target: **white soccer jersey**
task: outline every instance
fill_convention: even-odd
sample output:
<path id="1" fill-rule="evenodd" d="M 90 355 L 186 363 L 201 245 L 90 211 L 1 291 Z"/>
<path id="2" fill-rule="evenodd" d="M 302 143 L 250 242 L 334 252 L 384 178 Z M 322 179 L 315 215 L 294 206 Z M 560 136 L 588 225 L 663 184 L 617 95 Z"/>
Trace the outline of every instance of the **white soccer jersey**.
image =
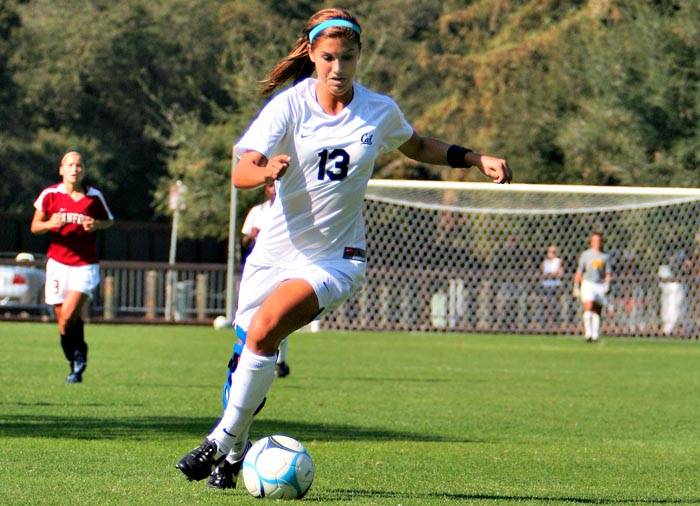
<path id="1" fill-rule="evenodd" d="M 324 112 L 315 99 L 316 79 L 308 78 L 274 97 L 262 110 L 235 147 L 234 153 L 238 158 L 251 149 L 268 157 L 284 153 L 291 157 L 290 165 L 284 176 L 276 183 L 277 196 L 269 211 L 267 225 L 259 235 L 249 260 L 262 265 L 307 265 L 319 260 L 342 259 L 344 247 L 366 248 L 362 210 L 367 183 L 372 174 L 375 160 L 380 154 L 397 148 L 411 137 L 413 130 L 394 101 L 390 98 L 370 91 L 355 82 L 353 100 L 336 116 Z"/>
<path id="2" fill-rule="evenodd" d="M 241 232 L 246 235 L 251 235 L 254 228 L 255 229 L 262 230 L 267 222 L 267 212 L 271 206 L 271 200 L 266 200 L 266 201 L 251 208 L 244 221 Z"/>

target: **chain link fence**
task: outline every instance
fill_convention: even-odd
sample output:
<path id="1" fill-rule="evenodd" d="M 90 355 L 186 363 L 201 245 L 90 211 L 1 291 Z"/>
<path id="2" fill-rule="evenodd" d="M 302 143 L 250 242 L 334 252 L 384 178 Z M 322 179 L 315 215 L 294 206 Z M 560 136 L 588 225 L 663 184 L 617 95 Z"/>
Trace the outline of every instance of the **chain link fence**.
<path id="1" fill-rule="evenodd" d="M 606 251 L 611 255 L 614 279 L 600 329 L 604 334 L 637 336 L 668 335 L 697 338 L 700 325 L 700 191 L 692 190 L 536 186 L 372 181 L 367 194 L 365 217 L 368 239 L 368 272 L 364 290 L 322 321 L 321 328 L 418 331 L 447 331 L 577 334 L 581 331 L 581 302 L 573 296 L 573 278 L 580 253 L 587 248 L 591 231 L 602 232 Z M 544 282 L 542 266 L 549 245 L 556 245 L 565 271 L 554 287 Z"/>

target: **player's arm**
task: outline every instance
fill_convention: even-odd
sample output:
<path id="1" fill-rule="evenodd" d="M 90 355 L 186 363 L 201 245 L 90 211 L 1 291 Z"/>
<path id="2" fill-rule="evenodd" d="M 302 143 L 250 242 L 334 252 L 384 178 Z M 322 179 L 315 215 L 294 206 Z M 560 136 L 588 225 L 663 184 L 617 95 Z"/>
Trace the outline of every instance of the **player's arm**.
<path id="1" fill-rule="evenodd" d="M 574 282 L 576 285 L 580 285 L 583 279 L 583 274 L 585 267 L 584 255 L 583 254 L 579 257 L 578 261 L 577 266 L 574 277 Z"/>
<path id="2" fill-rule="evenodd" d="M 112 226 L 114 222 L 112 219 L 96 219 L 87 215 L 83 220 L 82 225 L 83 229 L 89 232 L 95 232 L 99 230 L 103 230 L 108 228 Z"/>
<path id="3" fill-rule="evenodd" d="M 604 283 L 607 285 L 608 289 L 610 284 L 613 279 L 612 271 L 611 270 L 609 266 L 609 263 L 606 263 L 606 270 L 604 278 Z"/>
<path id="4" fill-rule="evenodd" d="M 64 225 L 64 216 L 60 213 L 56 213 L 50 216 L 50 217 L 40 209 L 36 209 L 30 227 L 31 233 L 38 235 L 44 234 L 55 228 L 59 228 Z"/>
<path id="5" fill-rule="evenodd" d="M 232 175 L 232 182 L 235 187 L 241 189 L 252 189 L 266 184 L 270 184 L 279 179 L 283 176 L 289 166 L 291 158 L 287 155 L 283 154 L 277 155 L 268 160 L 263 154 L 255 151 L 249 151 L 241 156 L 234 169 Z"/>
<path id="6" fill-rule="evenodd" d="M 414 131 L 411 138 L 398 148 L 406 156 L 420 162 L 464 168 L 475 166 L 485 175 L 497 183 L 509 183 L 512 178 L 511 170 L 506 160 L 488 155 L 481 154 L 457 145 L 450 145 L 440 140 L 422 136 Z"/>
<path id="7" fill-rule="evenodd" d="M 580 294 L 580 286 L 583 279 L 583 271 L 580 262 L 574 275 L 574 280 L 572 294 L 574 298 L 578 298 Z"/>

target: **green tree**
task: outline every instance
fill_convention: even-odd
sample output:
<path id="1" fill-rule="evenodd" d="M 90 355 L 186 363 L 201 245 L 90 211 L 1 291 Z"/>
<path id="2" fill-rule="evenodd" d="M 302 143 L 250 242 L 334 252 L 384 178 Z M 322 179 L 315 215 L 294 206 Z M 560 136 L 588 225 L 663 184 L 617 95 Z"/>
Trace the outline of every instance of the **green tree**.
<path id="1" fill-rule="evenodd" d="M 16 126 L 16 110 L 18 95 L 18 89 L 13 77 L 13 70 L 10 65 L 10 58 L 15 49 L 14 33 L 20 26 L 20 18 L 15 8 L 14 2 L 3 0 L 0 3 L 0 125 L 4 133 Z"/>
<path id="2" fill-rule="evenodd" d="M 700 186 L 698 166 L 700 3 L 694 0 L 522 0 L 517 2 L 412 0 L 350 1 L 345 3 L 360 19 L 364 27 L 359 82 L 395 98 L 413 125 L 422 133 L 509 157 L 518 182 Z M 179 177 L 189 185 L 188 210 L 182 221 L 186 236 L 226 236 L 231 147 L 266 100 L 259 95 L 259 80 L 288 51 L 311 13 L 333 2 L 304 0 L 141 0 L 109 1 L 34 0 L 0 3 L 0 110 L 4 128 L 0 132 L 0 169 L 15 186 L 0 185 L 0 209 L 30 213 L 33 196 L 46 183 L 55 181 L 55 164 L 63 150 L 77 148 L 85 152 L 93 180 L 105 193 L 119 218 L 164 219 L 167 215 L 166 189 Z M 396 152 L 377 161 L 379 176 L 445 179 L 460 177 L 482 180 L 477 171 L 454 171 L 412 163 Z M 258 197 L 256 192 L 241 192 L 246 206 Z"/>
<path id="3" fill-rule="evenodd" d="M 25 30 L 21 59 L 23 65 L 16 76 L 26 93 L 27 108 L 33 111 L 33 123 L 37 128 L 57 132 L 70 132 L 74 138 L 95 139 L 101 154 L 92 174 L 122 218 L 148 220 L 154 217 L 150 197 L 159 178 L 166 173 L 165 160 L 171 148 L 167 143 L 180 115 L 193 113 L 203 122 L 212 121 L 217 109 L 231 105 L 231 97 L 224 89 L 217 71 L 220 34 L 210 22 L 215 16 L 216 6 L 204 1 L 149 3 L 137 0 L 122 2 L 53 2 L 38 0 L 24 7 Z"/>
<path id="4" fill-rule="evenodd" d="M 161 178 L 155 196 L 158 212 L 169 216 L 168 200 L 169 190 L 174 181 L 180 180 L 188 187 L 183 199 L 186 208 L 180 215 L 182 236 L 194 238 L 211 237 L 221 239 L 227 239 L 229 225 L 231 156 L 233 141 L 242 127 L 233 122 L 205 126 L 191 117 L 190 121 L 184 119 L 174 134 L 181 136 L 180 147 L 168 164 L 169 176 Z M 237 212 L 239 228 L 249 208 L 261 199 L 261 191 L 239 192 Z"/>

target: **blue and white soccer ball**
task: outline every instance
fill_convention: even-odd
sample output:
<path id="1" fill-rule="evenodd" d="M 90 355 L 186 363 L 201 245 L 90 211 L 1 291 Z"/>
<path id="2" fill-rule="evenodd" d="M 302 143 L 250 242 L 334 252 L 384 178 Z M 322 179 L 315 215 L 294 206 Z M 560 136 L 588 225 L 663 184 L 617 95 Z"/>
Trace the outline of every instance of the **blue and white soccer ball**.
<path id="1" fill-rule="evenodd" d="M 248 492 L 255 497 L 261 498 L 265 497 L 275 499 L 298 499 L 303 497 L 308 491 L 312 483 L 315 472 L 314 465 L 311 457 L 303 445 L 291 437 L 280 435 L 273 435 L 259 440 L 248 451 L 244 460 L 242 470 L 243 479 Z"/>

